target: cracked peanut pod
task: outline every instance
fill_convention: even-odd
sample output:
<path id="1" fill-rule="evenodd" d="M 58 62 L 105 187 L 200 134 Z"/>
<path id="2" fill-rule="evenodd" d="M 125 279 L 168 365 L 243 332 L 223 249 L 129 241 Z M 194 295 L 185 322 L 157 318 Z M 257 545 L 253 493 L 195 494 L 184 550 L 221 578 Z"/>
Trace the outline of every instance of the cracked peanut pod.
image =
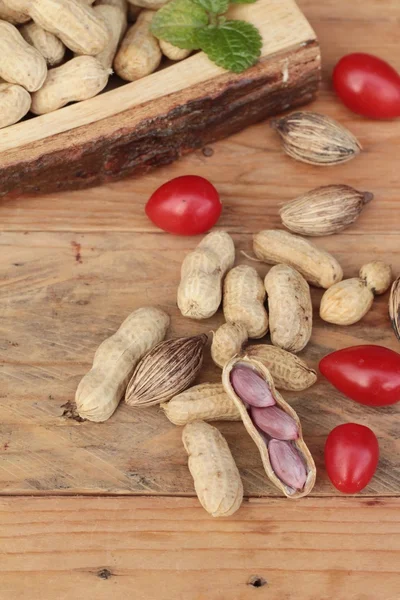
<path id="1" fill-rule="evenodd" d="M 168 42 L 160 39 L 159 42 L 161 51 L 165 56 L 171 60 L 175 61 L 179 61 L 185 59 L 191 54 L 192 50 L 183 49 L 179 48 Z"/>
<path id="2" fill-rule="evenodd" d="M 18 9 L 18 4 L 16 4 L 15 0 L 0 0 L 0 19 L 8 22 L 15 25 L 18 24 L 22 24 L 28 22 L 30 18 L 26 11 Z"/>
<path id="3" fill-rule="evenodd" d="M 239 509 L 243 499 L 243 487 L 239 472 L 226 440 L 216 428 L 202 421 L 196 421 L 185 426 L 182 435 L 182 440 L 186 451 L 189 457 L 188 466 L 194 481 L 195 490 L 199 500 L 205 510 L 214 517 L 222 517 L 231 515 Z"/>
<path id="4" fill-rule="evenodd" d="M 183 316 L 195 319 L 208 319 L 216 313 L 221 303 L 222 297 L 222 285 L 224 276 L 234 263 L 235 257 L 235 250 L 232 238 L 228 233 L 221 231 L 211 233 L 204 237 L 195 250 L 186 256 L 181 266 L 181 279 L 178 289 L 177 298 L 178 306 Z"/>
<path id="5" fill-rule="evenodd" d="M 400 341 L 400 276 L 392 284 L 389 302 L 389 314 L 394 332 L 398 340 Z"/>
<path id="6" fill-rule="evenodd" d="M 160 405 L 169 420 L 174 424 L 178 426 L 182 426 L 194 421 L 240 421 L 241 419 L 239 412 L 236 406 L 225 392 L 222 384 L 218 383 L 213 384 L 209 383 L 204 383 L 193 387 L 173 397 L 169 402 Z"/>
<path id="7" fill-rule="evenodd" d="M 26 42 L 16 27 L 5 21 L 0 21 L 0 77 L 9 83 L 20 85 L 30 92 L 37 90 L 42 86 L 46 78 L 47 72 L 47 68 L 46 61 L 38 51 Z"/>
<path id="8" fill-rule="evenodd" d="M 224 288 L 223 309 L 225 318 L 228 323 L 241 323 L 245 326 L 249 338 L 260 338 L 264 336 L 268 329 L 268 315 L 264 305 L 266 294 L 264 286 L 261 278 L 253 267 L 246 265 L 239 265 L 229 271 L 225 279 Z"/>
<path id="9" fill-rule="evenodd" d="M 295 269 L 311 284 L 317 287 L 328 288 L 334 284 L 342 280 L 343 274 L 342 268 L 336 259 L 330 254 L 320 249 L 310 241 L 298 236 L 282 230 L 263 230 L 253 236 L 253 247 L 256 257 L 261 261 L 270 264 L 287 264 Z"/>
<path id="10" fill-rule="evenodd" d="M 72 59 L 66 63 L 56 68 L 49 70 L 47 78 L 40 90 L 32 94 L 32 101 L 31 112 L 37 115 L 45 114 L 56 110 L 64 106 L 70 102 L 86 100 L 95 96 L 105 87 L 108 81 L 110 70 L 105 69 L 101 63 L 94 57 L 90 56 L 79 56 Z"/>
<path id="11" fill-rule="evenodd" d="M 63 43 L 74 52 L 78 54 L 94 56 L 98 54 L 106 47 L 109 37 L 107 26 L 91 7 L 77 0 L 32 0 L 28 10 L 31 17 L 39 26 L 60 38 Z"/>
<path id="12" fill-rule="evenodd" d="M 268 298 L 269 316 L 269 325 L 272 344 L 288 351 L 296 353 L 301 351 L 307 344 L 311 336 L 312 330 L 312 305 L 309 285 L 302 275 L 290 266 L 284 264 L 280 264 L 271 268 L 265 278 L 264 283 Z"/>
<path id="13" fill-rule="evenodd" d="M 369 192 L 361 192 L 347 185 L 329 185 L 319 187 L 307 192 L 291 202 L 283 206 L 279 213 L 283 224 L 292 232 L 308 236 L 321 236 L 335 234 L 345 229 L 357 220 L 363 209 L 373 198 L 373 194 Z"/>
<path id="14" fill-rule="evenodd" d="M 324 321 L 338 325 L 351 325 L 363 318 L 370 309 L 373 303 L 374 295 L 362 280 L 358 278 L 351 278 L 340 282 L 329 288 L 322 297 L 320 307 L 320 316 Z"/>
<path id="15" fill-rule="evenodd" d="M 127 31 L 122 41 L 114 60 L 114 70 L 121 78 L 127 81 L 134 81 L 144 77 L 154 72 L 161 62 L 162 56 L 158 40 L 152 34 L 150 30 L 151 23 L 156 13 L 150 10 L 142 10 L 138 16 L 137 20 Z"/>
<path id="16" fill-rule="evenodd" d="M 315 483 L 316 475 L 315 463 L 309 450 L 303 439 L 301 424 L 297 414 L 287 403 L 275 388 L 273 379 L 269 371 L 262 363 L 246 355 L 240 358 L 235 358 L 226 365 L 223 371 L 222 381 L 225 391 L 233 401 L 239 410 L 244 426 L 258 448 L 266 474 L 272 483 L 289 498 L 300 498 L 310 493 Z M 298 431 L 297 439 L 288 442 L 298 463 L 297 470 L 301 469 L 304 473 L 304 482 L 301 489 L 296 489 L 283 480 L 287 479 L 285 475 L 291 475 L 295 478 L 298 473 L 289 471 L 293 466 L 293 460 L 287 461 L 283 458 L 279 467 L 279 473 L 277 467 L 273 468 L 270 455 L 269 444 L 277 441 L 259 430 L 253 422 L 245 405 L 234 389 L 231 382 L 231 372 L 236 366 L 245 367 L 255 370 L 258 375 L 262 377 L 267 384 L 276 403 L 276 407 L 281 409 L 294 420 L 297 425 Z"/>
<path id="17" fill-rule="evenodd" d="M 281 137 L 284 151 L 291 157 L 308 164 L 329 166 L 346 162 L 359 154 L 362 149 L 361 145 L 351 132 L 336 121 L 324 115 L 307 111 L 298 111 L 281 118 L 271 120 L 271 126 Z"/>
<path id="18" fill-rule="evenodd" d="M 214 332 L 211 347 L 211 355 L 213 360 L 216 365 L 222 368 L 231 358 L 240 353 L 244 345 L 248 339 L 247 330 L 243 323 L 224 323 Z"/>
<path id="19" fill-rule="evenodd" d="M 290 391 L 300 391 L 310 388 L 317 380 L 317 376 L 316 371 L 312 369 L 302 360 L 297 356 L 293 354 L 275 346 L 264 344 L 259 344 L 246 347 L 246 354 L 249 358 L 253 358 L 260 362 L 269 370 L 277 388 Z"/>
<path id="20" fill-rule="evenodd" d="M 97 422 L 106 421 L 115 411 L 124 393 L 130 378 L 138 362 L 148 351 L 165 337 L 170 321 L 169 316 L 160 309 L 153 307 L 143 307 L 130 314 L 115 334 L 102 342 L 95 354 L 92 368 L 82 379 L 77 389 L 75 399 L 79 415 L 83 418 Z"/>
<path id="21" fill-rule="evenodd" d="M 390 265 L 382 261 L 374 261 L 362 266 L 359 273 L 360 279 L 362 279 L 374 295 L 380 295 L 385 293 L 390 287 L 392 280 L 392 270 Z"/>
<path id="22" fill-rule="evenodd" d="M 0 83 L 0 129 L 6 127 L 15 123 L 22 119 L 29 111 L 31 104 L 31 97 L 28 91 L 21 86 L 7 83 Z"/>
<path id="23" fill-rule="evenodd" d="M 66 50 L 66 48 L 62 42 L 53 34 L 45 30 L 34 22 L 30 22 L 20 28 L 20 33 L 28 43 L 38 50 L 44 58 L 49 66 L 55 66 L 61 63 L 64 57 Z"/>
<path id="24" fill-rule="evenodd" d="M 111 69 L 119 44 L 127 28 L 127 19 L 126 14 L 116 6 L 104 5 L 99 5 L 94 7 L 94 10 L 96 14 L 101 16 L 106 24 L 109 32 L 109 40 L 107 45 L 102 52 L 96 55 L 96 59 L 107 69 Z"/>

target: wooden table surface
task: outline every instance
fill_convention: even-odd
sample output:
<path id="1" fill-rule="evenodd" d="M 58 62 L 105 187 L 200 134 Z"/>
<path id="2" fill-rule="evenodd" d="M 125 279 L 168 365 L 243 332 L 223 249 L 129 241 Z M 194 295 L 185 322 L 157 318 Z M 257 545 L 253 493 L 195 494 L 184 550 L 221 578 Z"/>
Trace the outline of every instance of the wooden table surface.
<path id="1" fill-rule="evenodd" d="M 344 53 L 357 50 L 377 53 L 400 69 L 399 31 L 400 9 L 397 0 L 302 0 L 298 1 L 320 38 L 323 60 L 323 87 L 313 109 L 339 119 L 357 135 L 364 147 L 363 155 L 345 165 L 331 169 L 316 168 L 295 162 L 282 153 L 278 139 L 264 122 L 214 146 L 212 157 L 199 152 L 143 178 L 87 191 L 1 201 L 0 375 L 1 418 L 0 425 L 0 600 L 63 600 L 67 598 L 158 600 L 246 600 L 254 597 L 275 600 L 400 600 L 400 527 L 399 410 L 397 406 L 376 410 L 351 403 L 322 381 L 303 394 L 285 394 L 302 418 L 305 437 L 316 460 L 319 479 L 311 497 L 294 502 L 281 498 L 265 479 L 257 451 L 238 423 L 220 424 L 240 468 L 247 498 L 239 512 L 227 520 L 212 519 L 198 505 L 178 430 L 155 408 L 136 412 L 122 405 L 107 424 L 80 423 L 70 417 L 69 408 L 78 381 L 90 365 L 95 348 L 134 309 L 145 304 L 160 304 L 172 315 L 172 335 L 210 331 L 223 321 L 220 314 L 207 323 L 192 323 L 179 317 L 175 304 L 180 262 L 198 240 L 168 236 L 154 229 L 142 211 L 150 192 L 172 176 L 193 173 L 209 177 L 220 190 L 225 210 L 219 225 L 233 234 L 238 250 L 251 250 L 251 234 L 261 228 L 279 227 L 278 208 L 282 203 L 319 184 L 346 183 L 375 193 L 375 199 L 355 225 L 340 235 L 317 240 L 317 244 L 336 254 L 348 276 L 355 276 L 362 263 L 378 258 L 391 262 L 395 273 L 400 274 L 400 233 L 398 148 L 400 139 L 400 122 L 372 122 L 352 115 L 338 103 L 331 90 L 329 76 L 336 60 Z M 348 420 L 370 425 L 379 437 L 381 452 L 380 466 L 371 484 L 357 497 L 341 497 L 329 482 L 323 468 L 323 444 L 331 428 Z M 362 323 L 343 329 L 316 321 L 312 341 L 303 356 L 314 366 L 323 354 L 335 348 L 370 342 L 400 350 L 389 324 L 386 295 L 377 300 Z M 202 380 L 217 381 L 220 373 L 208 358 Z M 317 308 L 321 293 L 313 289 L 313 302 Z"/>

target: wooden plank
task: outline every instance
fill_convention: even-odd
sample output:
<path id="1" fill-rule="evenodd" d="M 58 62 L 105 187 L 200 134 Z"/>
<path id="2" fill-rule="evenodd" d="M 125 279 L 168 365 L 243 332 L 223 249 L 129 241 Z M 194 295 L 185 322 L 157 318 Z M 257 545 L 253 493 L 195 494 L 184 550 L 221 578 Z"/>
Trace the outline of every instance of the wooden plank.
<path id="1" fill-rule="evenodd" d="M 248 20 L 258 26 L 263 42 L 260 60 L 244 74 L 233 74 L 215 65 L 202 53 L 197 53 L 183 61 L 174 63 L 145 78 L 112 90 L 94 98 L 18 124 L 8 128 L 0 139 L 0 194 L 57 191 L 68 189 L 80 189 L 92 185 L 121 179 L 129 175 L 140 175 L 154 167 L 167 164 L 205 144 L 223 138 L 267 117 L 308 102 L 315 96 L 320 78 L 320 54 L 313 30 L 293 0 L 259 0 L 256 5 L 239 5 L 231 8 L 233 18 Z"/>
<path id="2" fill-rule="evenodd" d="M 182 257 L 197 242 L 191 239 L 152 234 L 132 235 L 128 233 L 86 234 L 33 232 L 27 235 L 9 232 L 1 234 L 0 343 L 1 358 L 0 383 L 2 408 L 0 458 L 0 487 L 3 493 L 90 493 L 97 492 L 192 495 L 194 490 L 181 440 L 181 430 L 170 424 L 157 407 L 137 411 L 123 405 L 109 421 L 103 424 L 79 423 L 64 416 L 65 404 L 72 400 L 79 380 L 89 368 L 96 348 L 134 308 L 153 303 L 159 304 L 172 315 L 172 336 L 209 332 L 223 322 L 221 313 L 205 323 L 183 319 L 176 307 L 176 294 Z M 329 430 L 341 422 L 354 421 L 371 426 L 380 439 L 381 459 L 377 475 L 363 493 L 389 495 L 397 494 L 400 488 L 399 453 L 399 412 L 394 406 L 378 410 L 358 405 L 344 398 L 323 380 L 303 394 L 286 394 L 302 418 L 305 438 L 316 460 L 319 472 L 315 495 L 330 495 L 335 493 L 323 470 L 323 445 Z M 398 343 L 390 328 L 386 295 L 376 300 L 373 308 L 363 321 L 350 328 L 333 327 L 316 319 L 311 342 L 303 355 L 313 366 L 329 350 L 368 341 L 398 349 Z M 348 276 L 355 275 L 361 264 L 378 257 L 391 262 L 396 272 L 400 272 L 399 235 L 384 236 L 378 245 L 376 235 L 332 236 L 318 243 L 338 256 Z M 257 450 L 239 423 L 225 423 L 220 425 L 229 442 L 242 474 L 246 495 L 273 495 L 278 493 L 266 479 Z M 200 380 L 218 381 L 221 372 L 212 364 L 207 350 L 206 365 Z M 246 262 L 239 251 L 250 250 L 249 236 L 235 236 L 240 262 Z M 322 291 L 313 289 L 313 298 L 316 314 Z M 260 275 L 266 275 L 267 265 L 257 265 Z"/>
<path id="3" fill-rule="evenodd" d="M 267 600 L 362 600 L 397 600 L 400 586 L 400 499 L 305 499 L 300 502 L 280 500 L 253 500 L 247 503 L 229 520 L 211 518 L 198 506 L 197 499 L 51 498 L 43 499 L 0 499 L 0 544 L 2 549 L 0 565 L 0 597 L 15 600 L 38 597 L 48 600 L 83 597 L 89 600 L 127 600 L 181 600 L 251 600 L 256 597 Z M 264 583 L 258 590 L 249 581 Z"/>

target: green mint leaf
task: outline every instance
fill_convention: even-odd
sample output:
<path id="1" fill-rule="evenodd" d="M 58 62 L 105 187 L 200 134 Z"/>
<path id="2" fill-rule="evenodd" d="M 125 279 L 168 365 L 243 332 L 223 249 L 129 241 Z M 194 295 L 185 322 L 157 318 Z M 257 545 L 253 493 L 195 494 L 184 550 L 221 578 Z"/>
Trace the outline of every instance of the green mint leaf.
<path id="1" fill-rule="evenodd" d="M 230 0 L 230 3 L 235 4 L 247 4 L 254 3 L 258 0 Z"/>
<path id="2" fill-rule="evenodd" d="M 243 21 L 235 21 L 229 20 L 217 27 L 211 26 L 198 30 L 197 35 L 198 44 L 213 62 L 222 67 L 236 73 L 240 73 L 256 63 L 261 53 L 262 39 L 258 30 L 250 23 Z"/>
<path id="3" fill-rule="evenodd" d="M 230 0 L 193 0 L 194 3 L 200 6 L 210 13 L 218 15 L 223 14 L 228 10 Z"/>
<path id="4" fill-rule="evenodd" d="M 151 26 L 151 31 L 155 37 L 167 41 L 176 46 L 183 49 L 198 49 L 197 34 L 198 30 L 207 26 L 209 22 L 208 15 L 204 9 L 190 0 L 172 0 L 159 10 L 153 19 Z"/>

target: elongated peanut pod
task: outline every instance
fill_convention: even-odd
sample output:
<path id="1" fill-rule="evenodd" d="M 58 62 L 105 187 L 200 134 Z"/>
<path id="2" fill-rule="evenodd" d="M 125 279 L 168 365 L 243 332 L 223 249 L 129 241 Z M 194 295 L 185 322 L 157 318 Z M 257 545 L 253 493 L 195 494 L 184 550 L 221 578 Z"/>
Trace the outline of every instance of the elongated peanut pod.
<path id="1" fill-rule="evenodd" d="M 103 20 L 94 12 L 93 8 L 78 0 L 31 0 L 29 7 L 29 13 L 31 17 L 39 26 L 60 38 L 63 43 L 75 53 L 85 55 L 97 55 L 106 47 L 109 37 L 107 27 Z"/>
<path id="2" fill-rule="evenodd" d="M 162 56 L 158 40 L 152 34 L 150 30 L 151 23 L 156 12 L 148 10 L 143 10 L 138 16 L 137 21 L 127 31 L 114 60 L 114 70 L 121 78 L 127 81 L 134 81 L 146 76 L 154 72 L 160 64 Z"/>
<path id="3" fill-rule="evenodd" d="M 97 60 L 107 69 L 111 69 L 119 44 L 127 28 L 127 18 L 125 13 L 119 8 L 115 6 L 105 5 L 94 6 L 94 10 L 96 14 L 101 16 L 106 24 L 109 32 L 109 41 L 103 51 L 96 56 Z"/>
<path id="4" fill-rule="evenodd" d="M 266 294 L 262 280 L 254 268 L 246 265 L 239 265 L 229 271 L 226 277 L 224 285 L 224 289 L 223 310 L 226 321 L 232 323 L 241 323 L 245 326 L 249 338 L 260 338 L 264 336 L 268 329 L 268 315 L 264 305 Z"/>
<path id="5" fill-rule="evenodd" d="M 248 338 L 246 327 L 241 323 L 223 323 L 214 333 L 211 348 L 211 355 L 215 364 L 222 368 L 234 356 L 240 353 Z"/>
<path id="6" fill-rule="evenodd" d="M 207 319 L 214 315 L 220 306 L 222 298 L 222 287 L 223 279 L 228 269 L 233 265 L 235 258 L 235 250 L 232 238 L 224 230 L 208 234 L 200 243 L 195 250 L 186 256 L 181 266 L 181 280 L 178 288 L 177 301 L 182 315 L 193 319 Z"/>
<path id="7" fill-rule="evenodd" d="M 264 283 L 268 298 L 270 332 L 272 344 L 294 353 L 299 352 L 307 345 L 311 336 L 312 328 L 312 305 L 309 285 L 302 275 L 287 265 L 280 264 L 271 268 L 265 279 Z"/>
<path id="8" fill-rule="evenodd" d="M 5 83 L 0 83 L 0 129 L 13 124 L 17 122 L 27 114 L 30 108 L 31 102 L 31 97 L 28 91 L 24 88 L 18 85 Z"/>
<path id="9" fill-rule="evenodd" d="M 273 484 L 289 498 L 299 498 L 310 493 L 315 483 L 316 469 L 312 456 L 303 439 L 301 424 L 296 412 L 289 406 L 276 389 L 271 375 L 266 367 L 260 362 L 247 356 L 239 358 L 234 358 L 224 367 L 222 379 L 224 388 L 239 410 L 244 426 L 258 448 L 266 474 Z M 284 424 L 280 418 L 272 410 L 270 421 L 270 429 L 269 433 L 262 431 L 253 420 L 251 415 L 252 407 L 249 412 L 246 405 L 249 393 L 255 389 L 251 381 L 243 389 L 239 389 L 232 377 L 233 373 L 238 372 L 238 369 L 252 371 L 262 379 L 268 387 L 275 402 L 273 408 L 279 409 L 285 412 L 290 419 Z M 285 440 L 277 440 L 271 434 L 283 437 L 285 430 L 289 436 Z M 293 440 L 292 419 L 297 427 L 297 437 Z M 268 408 L 262 409 L 265 419 L 268 420 Z M 292 451 L 287 445 L 291 445 Z M 283 443 L 277 445 L 278 441 Z"/>
<path id="10" fill-rule="evenodd" d="M 398 340 L 400 341 L 400 276 L 392 283 L 389 301 L 389 314 L 393 330 Z"/>
<path id="11" fill-rule="evenodd" d="M 39 52 L 25 41 L 16 27 L 4 21 L 0 21 L 0 77 L 9 83 L 14 83 L 23 87 L 29 91 L 33 92 L 41 87 L 46 79 L 47 71 L 46 61 Z"/>
<path id="12" fill-rule="evenodd" d="M 66 50 L 65 45 L 53 34 L 45 30 L 34 22 L 30 22 L 21 27 L 20 30 L 21 34 L 27 42 L 37 49 L 44 58 L 49 66 L 55 66 L 61 63 L 64 57 Z"/>
<path id="13" fill-rule="evenodd" d="M 181 426 L 191 422 L 199 420 L 207 421 L 237 421 L 241 420 L 239 412 L 235 405 L 225 392 L 222 384 L 216 383 L 217 384 L 204 383 L 193 387 L 173 397 L 169 402 L 161 404 L 161 407 L 164 411 L 168 419 L 175 425 Z"/>
<path id="14" fill-rule="evenodd" d="M 311 369 L 304 361 L 297 356 L 280 348 L 271 345 L 263 344 L 260 344 L 246 347 L 246 355 L 250 358 L 254 358 L 265 366 L 270 372 L 276 386 L 279 389 L 294 391 L 302 391 L 312 386 L 317 380 L 317 376 L 315 370 Z"/>
<path id="15" fill-rule="evenodd" d="M 137 310 L 129 315 L 115 334 L 106 340 L 100 345 L 95 354 L 92 368 L 82 379 L 77 389 L 75 399 L 79 415 L 83 418 L 93 421 L 99 422 L 107 420 L 115 411 L 124 393 L 129 380 L 139 360 L 154 346 L 164 338 L 170 321 L 168 315 L 158 308 L 146 307 Z"/>
<path id="16" fill-rule="evenodd" d="M 239 509 L 243 499 L 243 487 L 239 472 L 226 441 L 219 431 L 214 427 L 202 421 L 198 421 L 185 425 L 182 436 L 183 443 L 189 457 L 188 466 L 194 481 L 195 490 L 200 502 L 206 511 L 215 517 L 223 517 L 231 515 Z"/>
<path id="17" fill-rule="evenodd" d="M 179 48 L 168 42 L 164 40 L 159 40 L 160 48 L 163 54 L 169 59 L 174 61 L 178 61 L 182 60 L 186 58 L 191 54 L 192 50 L 183 49 Z"/>
<path id="18" fill-rule="evenodd" d="M 14 25 L 26 23 L 30 18 L 28 14 L 22 10 L 19 10 L 14 0 L 0 0 L 0 19 L 4 20 Z"/>
<path id="19" fill-rule="evenodd" d="M 79 56 L 72 59 L 66 63 L 56 68 L 49 70 L 48 75 L 41 89 L 36 92 L 32 95 L 32 104 L 31 111 L 35 114 L 39 115 L 54 111 L 73 101 L 81 101 L 92 97 L 96 95 L 106 86 L 109 75 L 109 70 L 105 69 L 101 63 L 94 57 L 90 56 Z"/>
<path id="20" fill-rule="evenodd" d="M 343 272 L 341 267 L 337 260 L 330 254 L 320 249 L 308 240 L 301 237 L 282 230 L 264 230 L 253 236 L 253 246 L 256 257 L 260 260 L 269 264 L 286 264 L 297 270 L 310 284 L 323 288 L 328 288 L 341 280 L 343 276 Z"/>

